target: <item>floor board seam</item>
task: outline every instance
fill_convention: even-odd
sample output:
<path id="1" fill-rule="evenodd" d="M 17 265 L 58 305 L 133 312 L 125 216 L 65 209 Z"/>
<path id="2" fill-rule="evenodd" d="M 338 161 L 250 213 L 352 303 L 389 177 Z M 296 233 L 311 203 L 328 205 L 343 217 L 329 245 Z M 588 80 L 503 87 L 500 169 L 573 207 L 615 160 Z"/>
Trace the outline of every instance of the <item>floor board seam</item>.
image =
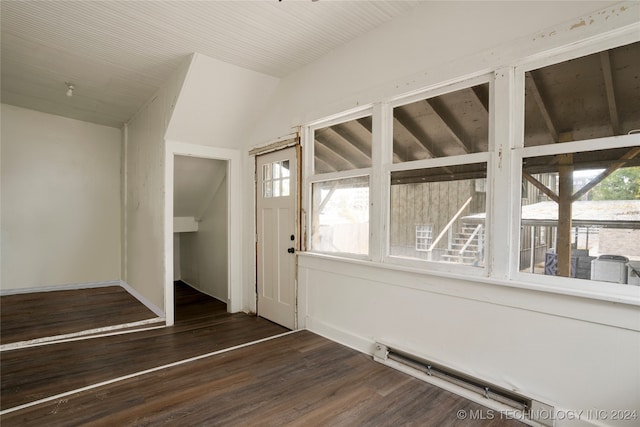
<path id="1" fill-rule="evenodd" d="M 38 338 L 0 345 L 0 352 L 34 347 L 53 344 L 75 341 L 79 340 L 96 338 L 153 329 L 161 328 L 165 326 L 147 328 L 130 331 L 121 331 L 123 329 L 151 324 L 165 321 L 165 319 L 157 316 L 156 318 L 110 326 L 97 328 L 66 334 L 56 335 L 48 337 Z M 102 332 L 107 332 L 99 335 L 93 335 Z"/>
<path id="2" fill-rule="evenodd" d="M 50 402 L 76 394 L 119 382 L 151 373 L 182 365 L 242 348 L 250 346 L 296 333 L 305 329 L 303 329 L 286 332 L 276 335 L 223 349 L 197 356 L 192 357 L 156 367 L 111 379 L 76 389 L 61 393 L 0 411 L 0 416 L 4 415 L 44 403 Z"/>

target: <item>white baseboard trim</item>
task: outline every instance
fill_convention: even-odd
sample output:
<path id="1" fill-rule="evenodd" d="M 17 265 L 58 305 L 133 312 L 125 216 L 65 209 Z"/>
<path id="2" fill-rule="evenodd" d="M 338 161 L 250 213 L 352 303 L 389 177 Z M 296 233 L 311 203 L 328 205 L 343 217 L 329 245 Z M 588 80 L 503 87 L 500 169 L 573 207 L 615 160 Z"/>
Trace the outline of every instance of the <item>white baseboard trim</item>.
<path id="1" fill-rule="evenodd" d="M 11 289 L 6 289 L 0 290 L 0 296 L 32 293 L 71 290 L 117 286 L 121 286 L 121 280 L 113 280 L 111 281 L 92 282 L 69 284 L 25 288 Z"/>
<path id="2" fill-rule="evenodd" d="M 152 303 L 146 298 L 136 290 L 124 281 L 120 281 L 119 284 L 121 286 L 130 294 L 148 308 L 158 316 L 162 318 L 166 318 L 166 315 L 164 311 Z"/>
<path id="3" fill-rule="evenodd" d="M 314 333 L 358 351 L 372 356 L 375 344 L 374 340 L 369 340 L 340 328 L 309 316 L 305 318 L 306 329 Z"/>

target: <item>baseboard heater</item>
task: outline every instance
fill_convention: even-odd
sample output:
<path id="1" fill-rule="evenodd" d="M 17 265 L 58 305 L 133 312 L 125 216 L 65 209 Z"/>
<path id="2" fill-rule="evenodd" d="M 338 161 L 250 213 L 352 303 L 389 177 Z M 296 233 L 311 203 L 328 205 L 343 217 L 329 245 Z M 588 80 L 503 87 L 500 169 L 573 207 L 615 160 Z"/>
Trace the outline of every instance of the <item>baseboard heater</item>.
<path id="1" fill-rule="evenodd" d="M 442 365 L 424 359 L 381 343 L 376 342 L 374 349 L 374 360 L 389 365 L 388 361 L 390 360 L 407 367 L 411 370 L 415 370 L 429 377 L 437 378 L 458 387 L 463 388 L 476 394 L 484 399 L 497 402 L 501 406 L 522 414 L 521 421 L 530 420 L 545 425 L 553 425 L 551 416 L 546 419 L 536 419 L 541 410 L 552 415 L 554 408 L 546 404 L 534 400 L 498 386 L 486 382 Z"/>

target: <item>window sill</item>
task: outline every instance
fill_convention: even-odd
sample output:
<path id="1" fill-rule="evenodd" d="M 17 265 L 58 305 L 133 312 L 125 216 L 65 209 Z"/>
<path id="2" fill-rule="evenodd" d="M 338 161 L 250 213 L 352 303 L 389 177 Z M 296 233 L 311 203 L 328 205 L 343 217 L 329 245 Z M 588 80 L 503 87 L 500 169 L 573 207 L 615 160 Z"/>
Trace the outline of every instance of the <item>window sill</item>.
<path id="1" fill-rule="evenodd" d="M 560 282 L 552 284 L 546 283 L 535 283 L 522 277 L 527 275 L 520 273 L 516 274 L 514 279 L 505 279 L 481 275 L 472 275 L 455 272 L 449 272 L 430 270 L 385 262 L 375 262 L 370 260 L 344 257 L 312 252 L 299 252 L 298 255 L 302 258 L 324 260 L 389 271 L 394 271 L 427 276 L 471 282 L 475 282 L 517 290 L 525 290 L 602 301 L 633 306 L 640 306 L 640 287 L 632 285 L 621 285 L 604 282 L 579 281 L 581 283 L 573 283 L 575 279 L 546 276 L 547 281 L 553 280 Z M 406 287 L 421 288 L 413 284 Z M 477 269 L 483 271 L 486 269 Z"/>

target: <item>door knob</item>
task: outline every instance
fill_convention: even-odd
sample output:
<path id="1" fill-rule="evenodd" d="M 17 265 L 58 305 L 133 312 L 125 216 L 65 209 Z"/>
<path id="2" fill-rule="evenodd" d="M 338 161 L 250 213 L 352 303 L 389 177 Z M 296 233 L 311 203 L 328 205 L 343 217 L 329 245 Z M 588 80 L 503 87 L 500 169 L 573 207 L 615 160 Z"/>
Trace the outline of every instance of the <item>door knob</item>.
<path id="1" fill-rule="evenodd" d="M 287 249 L 287 252 L 291 254 L 295 253 L 295 249 L 292 247 L 291 247 Z"/>

